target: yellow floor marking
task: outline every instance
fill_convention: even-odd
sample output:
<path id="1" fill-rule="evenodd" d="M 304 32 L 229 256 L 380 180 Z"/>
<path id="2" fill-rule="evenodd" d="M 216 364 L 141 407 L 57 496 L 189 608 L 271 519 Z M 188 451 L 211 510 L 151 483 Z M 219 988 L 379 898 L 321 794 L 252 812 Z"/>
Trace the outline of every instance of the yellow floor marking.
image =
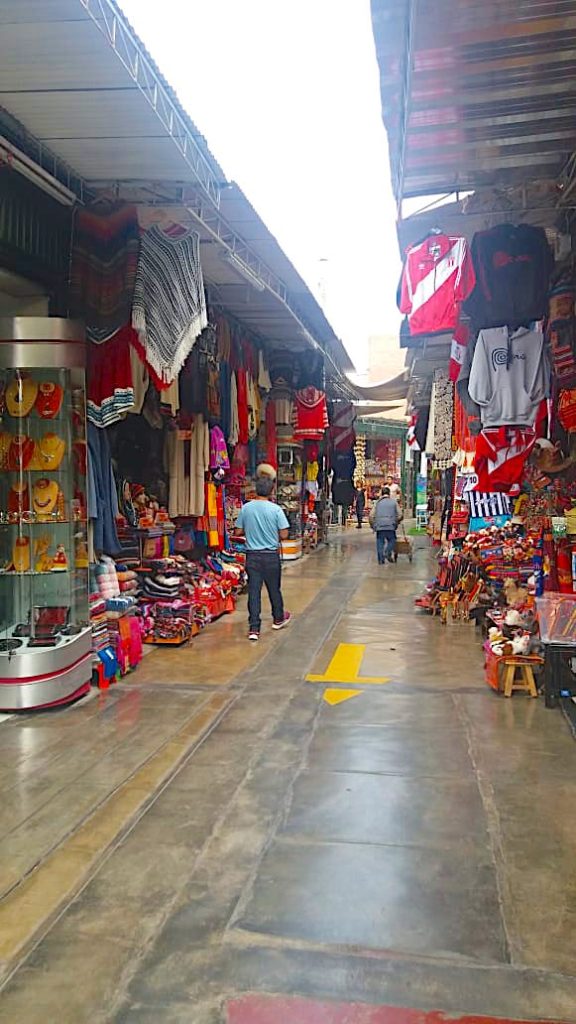
<path id="1" fill-rule="evenodd" d="M 336 705 L 353 698 L 358 695 L 362 694 L 363 691 L 354 689 L 341 689 L 329 688 L 324 691 L 323 698 L 325 702 L 332 706 Z"/>
<path id="2" fill-rule="evenodd" d="M 230 702 L 230 697 L 218 694 L 213 696 L 174 736 L 117 790 L 67 839 L 56 849 L 16 888 L 3 899 L 0 905 L 0 961 L 9 962 L 24 951 L 39 930 L 47 927 L 63 903 L 73 897 L 86 882 L 103 855 L 120 833 L 132 820 L 163 782 L 171 775 L 193 746 L 207 731 Z"/>
<path id="3" fill-rule="evenodd" d="M 321 683 L 351 683 L 360 685 L 367 684 L 384 684 L 390 682 L 390 677 L 381 677 L 359 676 L 362 662 L 366 648 L 366 644 L 339 644 L 325 673 L 321 675 L 313 674 L 306 676 L 306 681 Z"/>

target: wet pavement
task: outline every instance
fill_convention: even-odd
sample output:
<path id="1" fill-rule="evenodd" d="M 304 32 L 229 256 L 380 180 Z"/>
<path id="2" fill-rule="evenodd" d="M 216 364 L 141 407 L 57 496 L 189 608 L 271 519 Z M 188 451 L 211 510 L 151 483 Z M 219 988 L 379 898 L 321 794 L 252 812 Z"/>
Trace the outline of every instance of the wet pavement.
<path id="1" fill-rule="evenodd" d="M 483 683 L 481 651 L 472 624 L 441 624 L 413 611 L 413 599 L 431 575 L 433 563 L 425 547 L 395 566 L 377 567 L 368 532 L 351 530 L 333 537 L 329 547 L 288 568 L 285 591 L 296 620 L 286 633 L 265 632 L 260 645 L 248 645 L 242 612 L 213 625 L 185 651 L 153 653 L 129 680 L 68 710 L 0 723 L 0 886 L 0 954 L 5 982 L 0 996 L 0 1021 L 12 1024 L 107 1022 L 127 1024 L 440 1024 L 446 1020 L 576 1021 L 576 962 L 573 951 L 576 920 L 576 745 L 562 715 L 521 694 L 505 701 Z"/>

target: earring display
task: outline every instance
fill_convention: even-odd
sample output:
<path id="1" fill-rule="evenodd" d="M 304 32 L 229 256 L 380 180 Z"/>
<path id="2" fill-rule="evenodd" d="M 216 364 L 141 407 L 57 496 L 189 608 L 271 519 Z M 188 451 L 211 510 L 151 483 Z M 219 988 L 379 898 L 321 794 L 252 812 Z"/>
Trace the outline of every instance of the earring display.
<path id="1" fill-rule="evenodd" d="M 18 322 L 0 319 L 0 587 L 0 712 L 63 703 L 88 691 L 92 672 L 91 639 L 88 600 L 88 543 L 87 520 L 85 346 L 80 326 L 57 318 L 18 318 Z M 27 365 L 17 367 L 9 360 L 17 352 Z"/>

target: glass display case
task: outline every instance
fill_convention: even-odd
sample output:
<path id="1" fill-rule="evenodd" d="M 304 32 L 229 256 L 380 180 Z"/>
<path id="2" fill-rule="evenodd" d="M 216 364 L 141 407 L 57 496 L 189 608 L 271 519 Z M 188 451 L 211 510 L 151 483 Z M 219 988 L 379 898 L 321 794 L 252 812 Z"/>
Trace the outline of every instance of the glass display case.
<path id="1" fill-rule="evenodd" d="M 283 508 L 289 523 L 289 537 L 281 543 L 282 556 L 284 560 L 294 560 L 302 556 L 302 541 L 303 463 L 302 458 L 303 450 L 301 445 L 287 442 L 277 446 L 277 496 L 278 504 Z"/>
<path id="2" fill-rule="evenodd" d="M 85 352 L 82 329 L 75 323 L 49 318 L 19 318 L 0 321 L 0 710 L 27 709 L 61 703 L 75 698 L 89 689 L 91 676 L 91 636 L 88 601 L 87 480 Z"/>

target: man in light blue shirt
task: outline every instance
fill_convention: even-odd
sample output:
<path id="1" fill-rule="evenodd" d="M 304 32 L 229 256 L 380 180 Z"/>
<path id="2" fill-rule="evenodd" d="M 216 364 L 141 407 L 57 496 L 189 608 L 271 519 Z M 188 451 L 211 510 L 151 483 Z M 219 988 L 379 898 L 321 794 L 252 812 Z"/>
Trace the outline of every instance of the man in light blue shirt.
<path id="1" fill-rule="evenodd" d="M 274 481 L 267 477 L 256 480 L 256 498 L 243 506 L 236 522 L 236 529 L 245 533 L 247 551 L 246 564 L 248 582 L 249 640 L 259 641 L 261 625 L 261 598 L 262 584 L 266 586 L 272 607 L 273 621 L 272 628 L 276 630 L 284 628 L 289 624 L 291 617 L 289 612 L 285 612 L 281 590 L 281 573 L 280 542 L 288 537 L 289 523 L 283 510 L 270 500 L 274 487 Z"/>

